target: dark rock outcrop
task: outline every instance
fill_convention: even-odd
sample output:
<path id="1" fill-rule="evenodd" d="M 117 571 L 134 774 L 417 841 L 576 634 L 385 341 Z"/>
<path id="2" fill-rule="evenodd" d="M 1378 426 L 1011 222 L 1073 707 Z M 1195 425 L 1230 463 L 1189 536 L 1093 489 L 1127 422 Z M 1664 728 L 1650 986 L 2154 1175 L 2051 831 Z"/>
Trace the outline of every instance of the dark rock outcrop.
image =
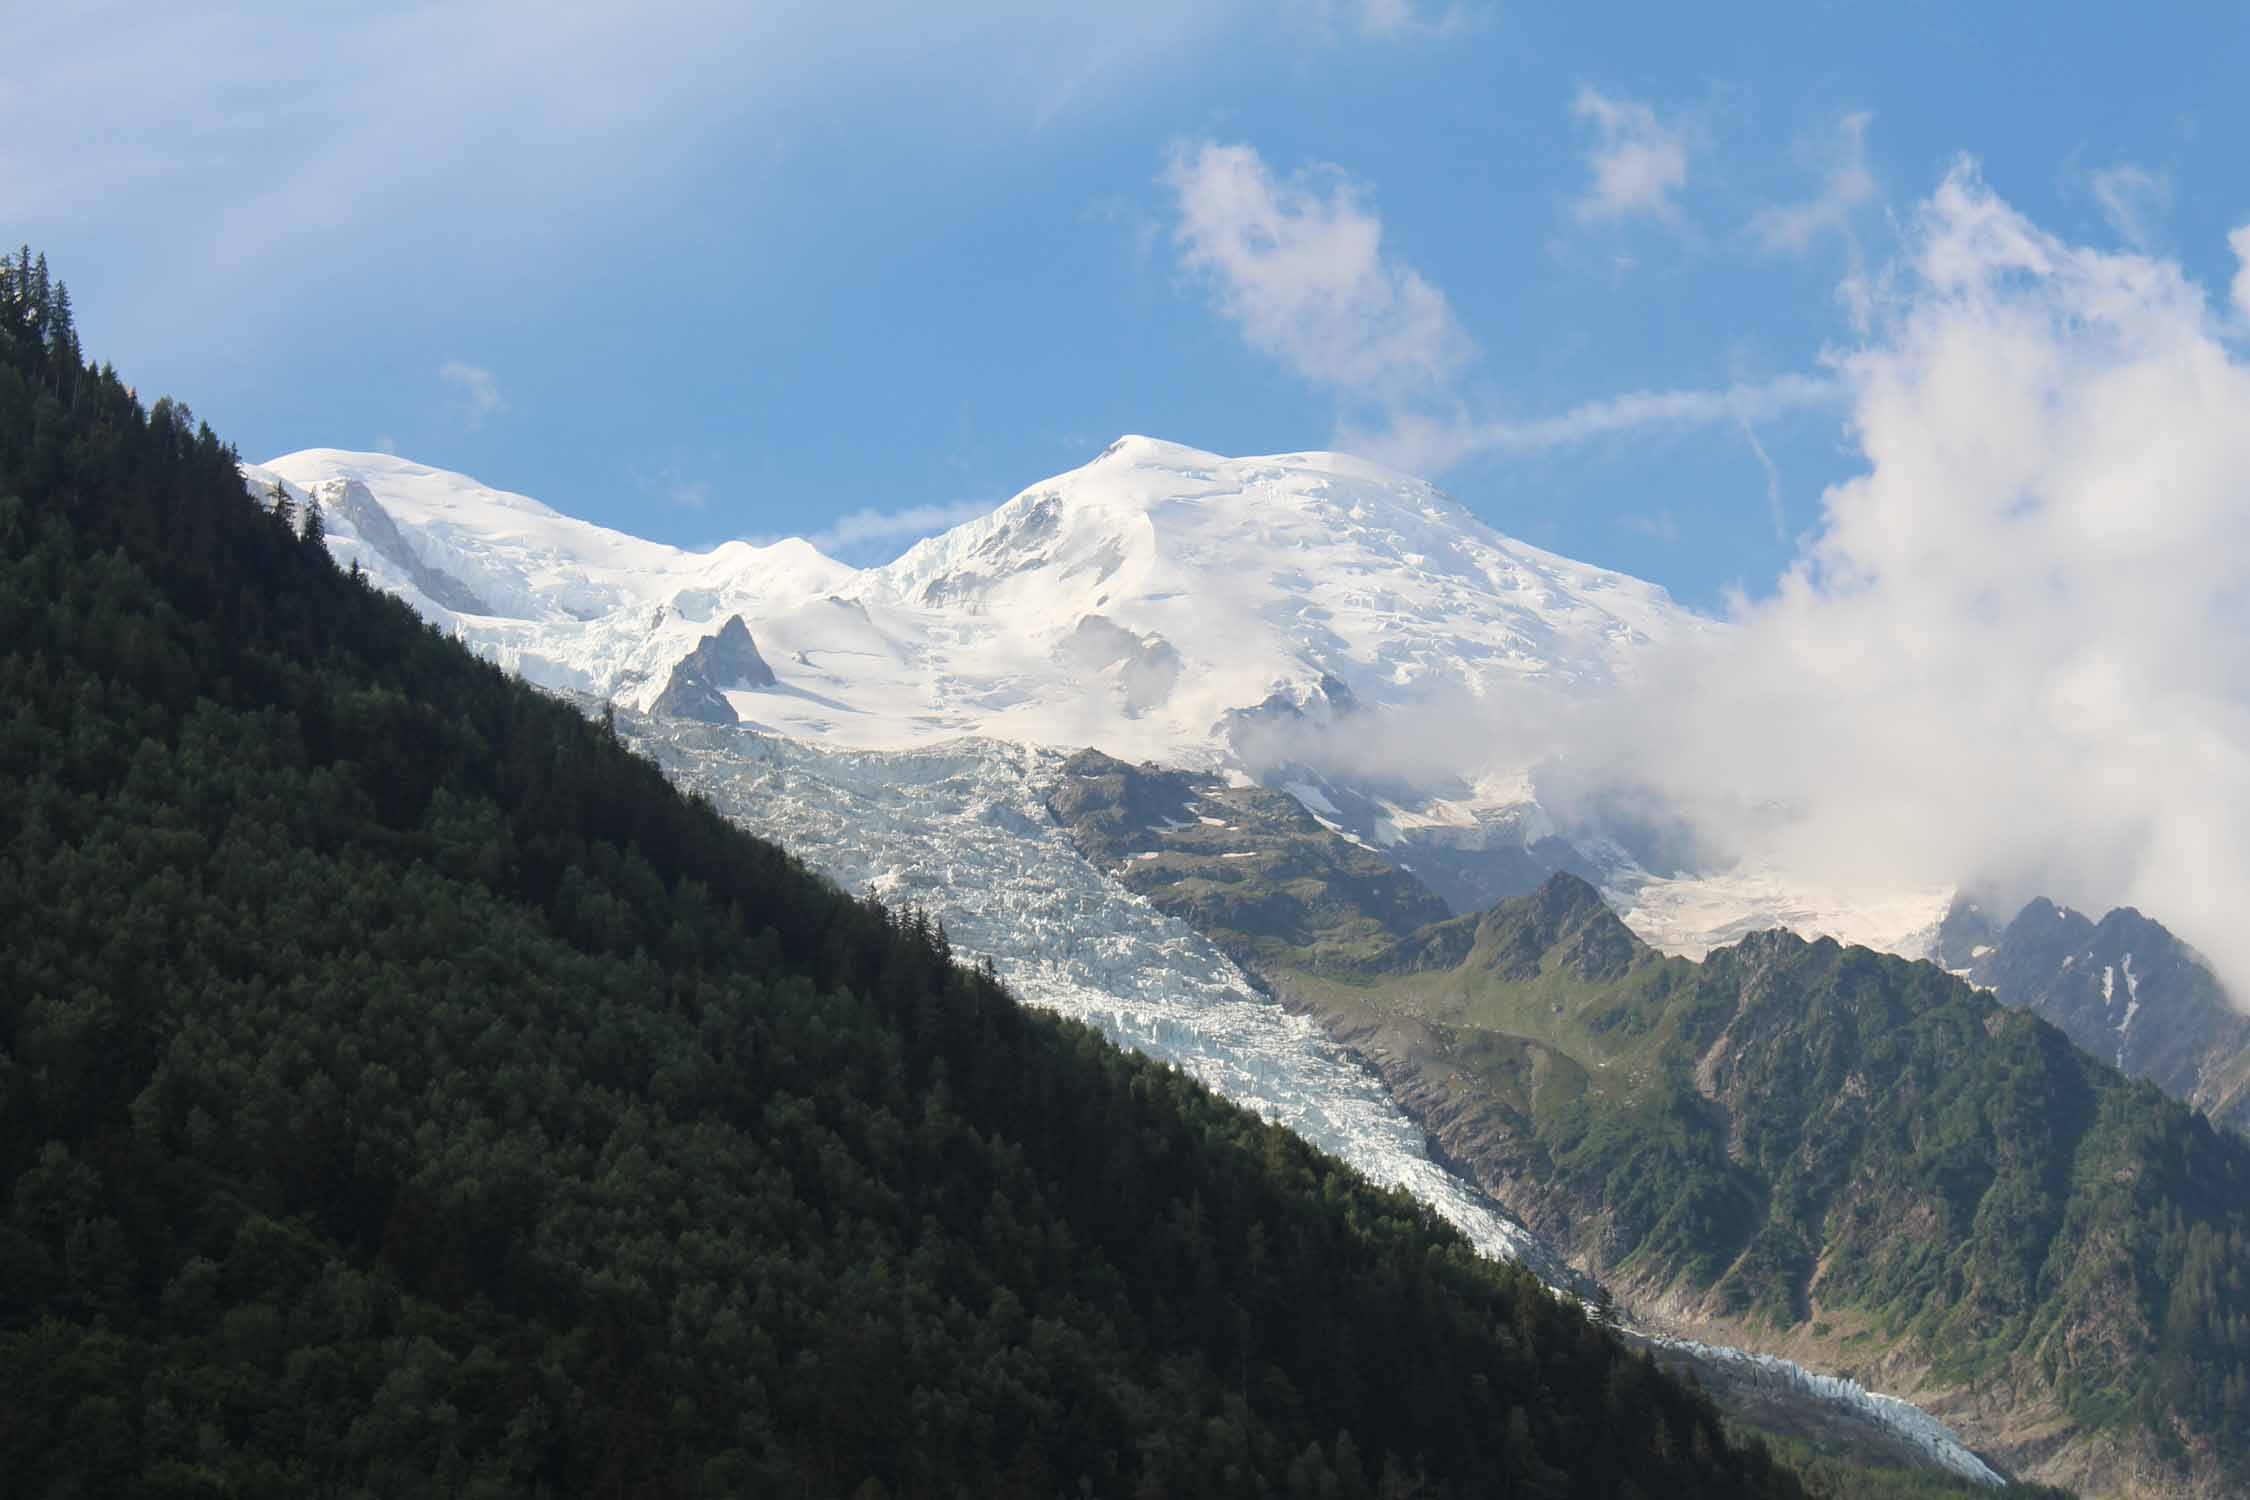
<path id="1" fill-rule="evenodd" d="M 778 679 L 760 653 L 741 615 L 734 615 L 717 632 L 707 638 L 675 666 L 663 692 L 651 706 L 652 714 L 728 726 L 739 722 L 739 716 L 723 694 L 730 689 L 756 689 L 774 686 Z"/>

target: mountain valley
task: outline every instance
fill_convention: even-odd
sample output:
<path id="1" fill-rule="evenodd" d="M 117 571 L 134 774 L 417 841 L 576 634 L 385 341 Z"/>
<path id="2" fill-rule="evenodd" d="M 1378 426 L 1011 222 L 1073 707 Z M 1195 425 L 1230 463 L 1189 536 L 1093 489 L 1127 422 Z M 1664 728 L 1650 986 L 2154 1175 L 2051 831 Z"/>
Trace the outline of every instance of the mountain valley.
<path id="1" fill-rule="evenodd" d="M 1247 572 L 1240 536 L 1314 547 L 1330 493 L 1370 483 L 1370 470 L 1315 456 L 1222 461 L 1134 438 L 982 521 L 858 574 L 797 545 L 646 557 L 472 482 L 362 456 L 317 453 L 248 471 L 315 504 L 353 495 L 447 538 L 412 555 L 447 561 L 472 588 L 517 600 L 510 619 L 457 613 L 429 598 L 397 560 L 358 545 L 338 504 L 329 535 L 339 559 L 354 562 L 479 652 L 594 706 L 614 694 L 621 728 L 682 784 L 745 825 L 786 841 L 851 887 L 942 916 L 961 951 L 989 957 L 1012 986 L 1304 1132 L 1386 1181 L 1412 1186 L 1482 1245 L 1542 1268 L 1550 1282 L 1611 1285 L 1634 1316 L 1683 1348 L 1702 1339 L 1784 1354 L 1885 1388 L 1905 1387 L 2010 1466 L 2075 1482 L 2104 1479 L 2115 1462 L 2154 1462 L 2212 1484 L 2216 1450 L 2117 1436 L 2120 1400 L 2095 1374 L 2060 1374 L 2021 1326 L 1978 1334 L 2011 1395 L 1963 1404 L 1972 1364 L 1931 1356 L 1967 1324 L 1883 1301 L 1881 1330 L 1832 1278 L 1814 1303 L 1799 1269 L 1804 1257 L 1826 1263 L 1816 1218 L 1755 1226 L 1753 1207 L 1777 1190 L 1744 1171 L 1702 1118 L 1697 1069 L 1621 1101 L 1622 1112 L 1585 1117 L 1591 1079 L 1622 1066 L 1638 1083 L 1658 1079 L 1655 1052 L 1589 1056 L 1583 1037 L 1566 1037 L 1517 1018 L 1468 1033 L 1444 1019 L 1380 1016 L 1347 996 L 1470 959 L 1483 907 L 1555 886 L 1549 872 L 1577 874 L 1676 953 L 1763 952 L 1768 927 L 1825 926 L 1919 956 L 1965 944 L 1946 892 L 1907 893 L 1886 909 L 1826 909 L 1783 874 L 1667 867 L 1655 875 L 1615 839 L 1559 829 L 1539 805 L 1529 768 L 1489 759 L 1480 769 L 1398 775 L 1335 752 L 1365 728 L 1413 713 L 1433 680 L 1458 684 L 1480 668 L 1439 654 L 1410 621 L 1398 636 L 1362 599 L 1274 598 L 1202 629 L 1244 639 L 1249 667 L 1212 689 L 1208 637 L 1182 625 L 1179 555 Z M 1666 630 L 1723 628 L 1559 559 L 1538 559 L 1579 593 L 1542 595 L 1566 629 L 1506 616 L 1478 663 L 1506 660 L 1530 691 L 1601 694 Z M 1267 528 L 1258 509 L 1180 535 L 1150 518 L 1235 488 L 1292 504 Z M 1360 604 L 1355 630 L 1385 644 L 1354 654 L 1355 638 L 1317 623 Z M 1451 549 L 1491 579 L 1500 546 Z M 1603 906 L 1615 955 L 1647 954 Z M 1428 525 L 1440 502 L 1390 475 Z M 723 687 L 697 664 L 715 654 L 752 663 L 722 673 Z M 2120 1341 L 2153 1338 L 2146 1307 Z M 1148 752 L 1139 763 L 1075 743 Z M 1395 614 L 1405 591 L 1370 594 Z M 1431 552 L 1410 554 L 1421 587 Z"/>

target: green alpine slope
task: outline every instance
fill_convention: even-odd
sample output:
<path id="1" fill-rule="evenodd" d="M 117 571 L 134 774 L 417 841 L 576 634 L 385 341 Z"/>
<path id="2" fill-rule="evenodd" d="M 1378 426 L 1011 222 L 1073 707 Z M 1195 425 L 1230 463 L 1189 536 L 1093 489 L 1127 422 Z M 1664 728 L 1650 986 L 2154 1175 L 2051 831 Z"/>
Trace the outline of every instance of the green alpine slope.
<path id="1" fill-rule="evenodd" d="M 2059 1032 L 1929 965 L 1777 932 L 1756 935 L 1699 963 L 1663 957 L 1639 942 L 1582 880 L 1559 874 L 1537 893 L 1415 933 L 1349 974 L 1270 968 L 1267 980 L 1376 1062 L 1397 1094 L 1458 1164 L 1661 1323 L 1780 1353 L 1910 1395 L 2020 1471 L 2102 1494 L 2242 1494 L 2250 1467 L 2250 1145 L 2080 1051 Z"/>

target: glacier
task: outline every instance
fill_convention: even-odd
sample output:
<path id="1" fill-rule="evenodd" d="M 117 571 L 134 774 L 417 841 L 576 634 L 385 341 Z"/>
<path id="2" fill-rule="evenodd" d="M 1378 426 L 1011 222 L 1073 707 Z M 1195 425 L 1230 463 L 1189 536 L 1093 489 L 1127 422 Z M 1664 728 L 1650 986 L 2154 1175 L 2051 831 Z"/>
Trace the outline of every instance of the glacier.
<path id="1" fill-rule="evenodd" d="M 1064 757 L 1061 752 L 977 738 L 893 753 L 833 749 L 755 732 L 626 714 L 617 715 L 619 731 L 681 786 L 704 795 L 724 816 L 782 844 L 848 889 L 931 914 L 960 955 L 987 960 L 1022 1000 L 1093 1025 L 1118 1043 L 1180 1068 L 1217 1092 L 1322 1146 L 1380 1184 L 1404 1188 L 1456 1225 L 1483 1254 L 1519 1260 L 1558 1290 L 1585 1295 L 1596 1286 L 1481 1191 L 1431 1158 L 1424 1133 L 1391 1098 L 1373 1072 L 1310 1022 L 1267 998 L 1213 944 L 1080 856 L 1046 808 Z M 1855 1421 L 1906 1453 L 1984 1485 L 2005 1483 L 1939 1420 L 1907 1402 L 1772 1356 L 1653 1336 L 1647 1341 L 1696 1366 L 1705 1381 L 1745 1379 Z"/>
<path id="2" fill-rule="evenodd" d="M 1813 1372 L 1780 1357 L 1681 1339 L 1654 1337 L 1646 1341 L 1675 1356 L 1689 1359 L 1709 1372 L 1848 1411 L 1884 1431 L 1927 1462 L 1973 1482 L 1996 1488 L 2009 1482 L 1963 1444 L 1942 1421 L 1902 1398 L 1870 1391 L 1855 1380 Z"/>
<path id="3" fill-rule="evenodd" d="M 1215 1091 L 1318 1144 L 1384 1186 L 1405 1188 L 1447 1218 L 1487 1255 L 1524 1261 L 1556 1285 L 1579 1281 L 1547 1246 L 1483 1194 L 1429 1158 L 1423 1132 L 1394 1104 L 1373 1072 L 1327 1038 L 1316 1025 L 1266 997 L 1209 941 L 1080 857 L 1045 806 L 1065 756 L 1058 752 L 975 738 L 899 753 L 833 750 L 759 733 L 649 719 L 628 713 L 618 715 L 619 732 L 684 788 L 704 794 L 724 816 L 783 845 L 851 891 L 875 895 L 893 908 L 919 907 L 942 923 L 957 954 L 990 961 L 1012 991 L 1028 1002 L 1095 1026 L 1117 1042 L 1182 1069 Z"/>

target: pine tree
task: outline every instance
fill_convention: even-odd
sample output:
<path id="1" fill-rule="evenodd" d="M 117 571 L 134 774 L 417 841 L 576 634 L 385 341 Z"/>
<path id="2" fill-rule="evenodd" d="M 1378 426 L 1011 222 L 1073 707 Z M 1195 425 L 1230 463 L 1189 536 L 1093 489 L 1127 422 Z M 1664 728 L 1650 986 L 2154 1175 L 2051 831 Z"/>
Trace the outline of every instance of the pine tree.
<path id="1" fill-rule="evenodd" d="M 51 346 L 66 339 L 76 343 L 71 301 L 67 284 L 58 280 L 54 282 L 46 316 L 47 330 Z"/>
<path id="2" fill-rule="evenodd" d="M 325 525 L 323 508 L 318 499 L 309 499 L 304 508 L 300 526 L 301 539 L 309 546 L 325 549 Z"/>
<path id="3" fill-rule="evenodd" d="M 295 506 L 283 483 L 276 480 L 269 491 L 272 513 L 288 531 L 296 531 Z"/>

